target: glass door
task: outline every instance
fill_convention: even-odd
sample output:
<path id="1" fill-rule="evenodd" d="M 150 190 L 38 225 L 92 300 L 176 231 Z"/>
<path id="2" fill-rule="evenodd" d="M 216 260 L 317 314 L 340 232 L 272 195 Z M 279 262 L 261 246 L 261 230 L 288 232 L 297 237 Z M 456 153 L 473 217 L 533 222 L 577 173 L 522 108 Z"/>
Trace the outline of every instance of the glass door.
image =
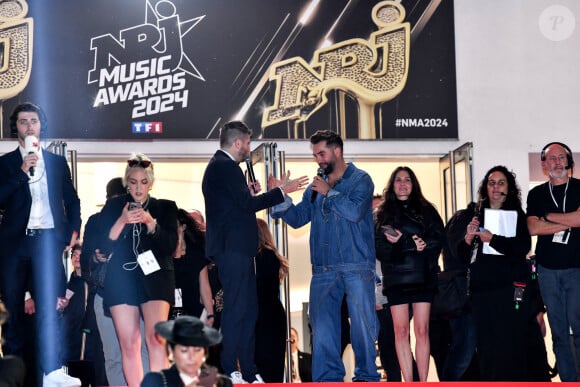
<path id="1" fill-rule="evenodd" d="M 442 216 L 446 223 L 456 211 L 465 208 L 474 199 L 474 193 L 472 179 L 472 171 L 473 147 L 472 143 L 468 142 L 454 150 L 448 152 L 445 156 L 441 157 L 439 163 L 440 167 L 441 185 L 441 195 L 443 203 L 443 209 Z"/>

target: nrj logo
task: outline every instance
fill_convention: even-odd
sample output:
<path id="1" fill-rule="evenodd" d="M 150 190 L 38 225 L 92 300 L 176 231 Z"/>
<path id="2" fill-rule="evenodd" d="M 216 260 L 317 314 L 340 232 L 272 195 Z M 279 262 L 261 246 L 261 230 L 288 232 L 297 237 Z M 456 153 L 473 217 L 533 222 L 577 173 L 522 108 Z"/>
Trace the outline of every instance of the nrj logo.
<path id="1" fill-rule="evenodd" d="M 406 84 L 409 68 L 410 44 L 410 24 L 405 21 L 405 9 L 399 2 L 391 0 L 378 2 L 373 8 L 371 16 L 378 30 L 372 33 L 368 40 L 357 38 L 349 39 L 315 51 L 313 59 L 310 63 L 300 57 L 290 58 L 274 64 L 270 70 L 270 80 L 275 83 L 274 104 L 265 110 L 262 119 L 262 127 L 285 121 L 294 121 L 295 137 L 298 137 L 298 127 L 328 102 L 327 93 L 332 90 L 341 90 L 356 98 L 358 102 L 359 128 L 359 139 L 375 139 L 375 105 L 381 102 L 390 101 L 400 94 Z"/>
<path id="2" fill-rule="evenodd" d="M 206 81 L 183 49 L 183 39 L 206 15 L 182 21 L 173 3 L 168 0 L 147 0 L 145 10 L 145 22 L 119 31 L 118 36 L 109 33 L 91 38 L 90 48 L 94 54 L 93 68 L 88 73 L 88 83 L 98 86 L 93 104 L 94 108 L 130 101 L 133 101 L 132 119 L 149 116 L 188 106 L 189 91 L 186 87 L 186 77 L 190 76 L 201 81 Z"/>

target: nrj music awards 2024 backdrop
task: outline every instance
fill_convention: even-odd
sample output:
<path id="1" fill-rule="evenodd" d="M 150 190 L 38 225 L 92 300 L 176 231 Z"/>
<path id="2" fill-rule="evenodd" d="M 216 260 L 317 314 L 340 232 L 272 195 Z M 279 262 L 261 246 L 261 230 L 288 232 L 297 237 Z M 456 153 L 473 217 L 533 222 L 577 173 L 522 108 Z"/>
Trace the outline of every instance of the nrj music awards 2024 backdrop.
<path id="1" fill-rule="evenodd" d="M 4 39 L 0 77 L 0 96 L 4 113 L 2 133 L 3 139 L 11 136 L 6 114 L 18 103 L 29 100 L 43 106 L 49 119 L 44 138 L 78 139 L 215 139 L 223 122 L 234 119 L 243 120 L 252 128 L 256 139 L 305 139 L 317 129 L 338 130 L 346 138 L 373 139 L 400 139 L 457 138 L 457 120 L 453 4 L 451 0 L 362 1 L 334 0 L 102 0 L 96 1 L 74 0 L 0 2 L 0 40 Z"/>

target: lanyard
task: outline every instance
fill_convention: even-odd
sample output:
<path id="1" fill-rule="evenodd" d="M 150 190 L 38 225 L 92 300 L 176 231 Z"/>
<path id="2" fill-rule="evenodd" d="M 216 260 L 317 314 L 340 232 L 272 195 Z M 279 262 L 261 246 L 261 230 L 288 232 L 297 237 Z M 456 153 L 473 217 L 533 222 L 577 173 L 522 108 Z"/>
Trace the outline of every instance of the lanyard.
<path id="1" fill-rule="evenodd" d="M 565 213 L 566 207 L 565 208 L 566 204 L 567 190 L 568 189 L 569 179 L 568 179 L 566 183 L 566 184 L 563 201 L 563 206 L 562 213 Z M 559 206 L 553 194 L 553 186 L 550 182 L 549 185 L 549 189 L 551 196 L 552 199 L 557 209 Z"/>

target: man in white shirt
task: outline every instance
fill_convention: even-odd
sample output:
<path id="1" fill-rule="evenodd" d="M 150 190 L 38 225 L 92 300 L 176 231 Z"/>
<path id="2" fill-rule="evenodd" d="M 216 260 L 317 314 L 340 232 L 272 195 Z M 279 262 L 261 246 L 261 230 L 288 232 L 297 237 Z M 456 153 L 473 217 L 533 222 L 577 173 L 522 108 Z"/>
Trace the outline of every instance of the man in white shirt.
<path id="1" fill-rule="evenodd" d="M 80 380 L 68 376 L 61 369 L 63 359 L 61 352 L 62 340 L 59 311 L 66 305 L 65 292 L 66 279 L 62 258 L 63 251 L 70 248 L 77 238 L 81 224 L 79 199 L 72 183 L 70 171 L 65 158 L 43 150 L 38 145 L 41 131 L 46 125 L 46 116 L 40 107 L 30 102 L 17 105 L 10 117 L 10 126 L 18 141 L 18 148 L 0 157 L 0 206 L 5 210 L 0 227 L 0 287 L 3 300 L 10 313 L 5 328 L 4 353 L 22 356 L 26 334 L 23 327 L 25 291 L 28 285 L 27 280 L 31 278 L 31 291 L 35 301 L 39 365 L 44 374 L 43 384 L 53 386 L 80 386 Z M 35 365 L 27 365 L 28 370 L 36 369 Z"/>

